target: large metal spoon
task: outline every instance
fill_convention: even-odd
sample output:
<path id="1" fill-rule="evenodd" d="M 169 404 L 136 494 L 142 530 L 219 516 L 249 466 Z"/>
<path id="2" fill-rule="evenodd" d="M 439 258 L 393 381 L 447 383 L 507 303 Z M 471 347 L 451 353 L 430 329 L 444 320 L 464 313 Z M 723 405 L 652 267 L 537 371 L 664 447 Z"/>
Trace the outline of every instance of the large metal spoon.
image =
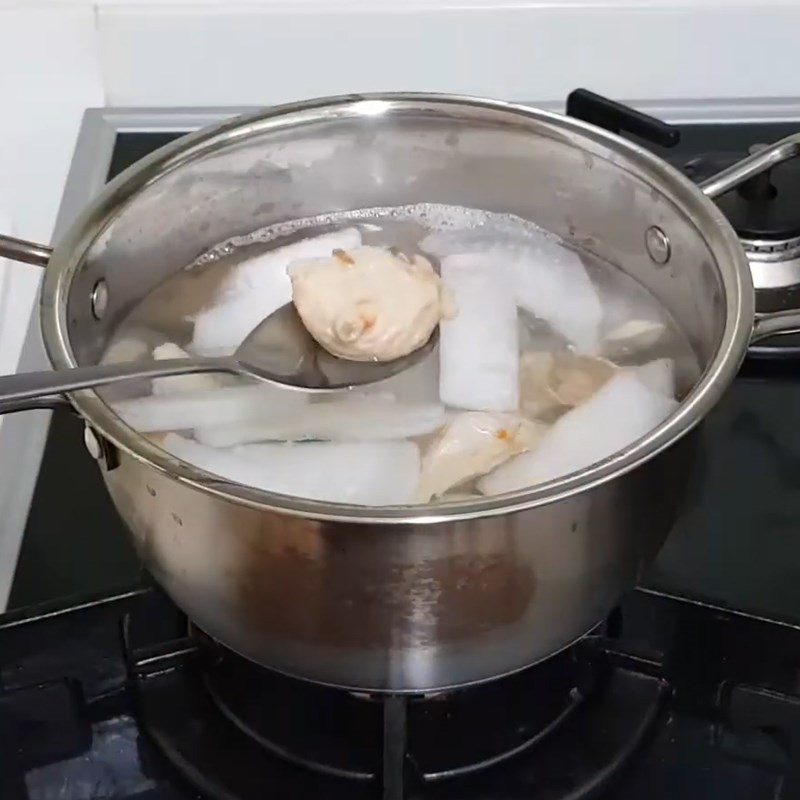
<path id="1" fill-rule="evenodd" d="M 36 398 L 133 379 L 144 379 L 197 373 L 220 372 L 242 375 L 290 387 L 321 392 L 328 392 L 381 381 L 409 368 L 426 356 L 438 341 L 438 327 L 424 346 L 406 356 L 390 361 L 352 361 L 335 357 L 322 348 L 307 331 L 291 303 L 280 308 L 264 319 L 248 336 L 231 356 L 212 358 L 197 357 L 144 362 L 140 361 L 0 376 L 0 414 L 5 403 Z"/>

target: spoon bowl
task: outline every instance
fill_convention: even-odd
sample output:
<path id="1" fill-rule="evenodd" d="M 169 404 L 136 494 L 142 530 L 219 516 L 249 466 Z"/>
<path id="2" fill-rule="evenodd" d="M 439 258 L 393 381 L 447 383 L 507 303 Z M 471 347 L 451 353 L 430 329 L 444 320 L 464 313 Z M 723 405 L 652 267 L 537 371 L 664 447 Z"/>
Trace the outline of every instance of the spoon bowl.
<path id="1" fill-rule="evenodd" d="M 382 381 L 410 368 L 427 356 L 438 341 L 438 325 L 423 346 L 403 357 L 387 361 L 356 361 L 336 357 L 323 348 L 311 335 L 302 323 L 293 304 L 289 303 L 276 310 L 251 332 L 232 356 L 239 368 L 238 372 L 271 382 L 306 390 L 320 392 L 343 390 Z"/>
<path id="2" fill-rule="evenodd" d="M 406 356 L 389 361 L 353 361 L 336 357 L 327 352 L 308 332 L 302 323 L 293 304 L 289 303 L 276 310 L 257 325 L 231 356 L 212 358 L 196 357 L 179 359 L 140 361 L 0 376 L 0 414 L 23 409 L 23 402 L 36 398 L 134 379 L 148 379 L 186 374 L 222 372 L 247 376 L 275 384 L 313 392 L 341 391 L 382 381 L 412 367 L 428 355 L 438 342 L 438 325 L 424 345 Z"/>

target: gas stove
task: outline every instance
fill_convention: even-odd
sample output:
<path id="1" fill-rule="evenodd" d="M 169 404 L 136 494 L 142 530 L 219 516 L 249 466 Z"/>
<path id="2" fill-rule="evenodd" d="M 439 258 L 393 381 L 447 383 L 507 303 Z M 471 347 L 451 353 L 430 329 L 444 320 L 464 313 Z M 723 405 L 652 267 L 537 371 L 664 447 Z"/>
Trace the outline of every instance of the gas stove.
<path id="1" fill-rule="evenodd" d="M 800 798 L 800 696 L 796 695 L 800 629 L 640 589 L 632 593 L 599 631 L 544 663 L 488 684 L 432 695 L 359 695 L 293 680 L 251 664 L 196 632 L 158 589 L 142 588 L 69 606 L 8 614 L 0 626 L 0 795 L 5 800 L 91 800 L 95 798 L 245 800 L 268 797 L 416 800 L 443 798 L 528 800 L 574 798 Z"/>
<path id="2" fill-rule="evenodd" d="M 196 632 L 159 590 L 143 587 L 120 594 L 7 615 L 0 623 L 0 794 L 4 800 L 94 800 L 105 797 L 138 800 L 301 798 L 411 800 L 434 798 L 553 800 L 602 797 L 615 800 L 724 797 L 728 800 L 800 798 L 800 701 L 796 676 L 800 657 L 800 628 L 642 590 L 631 593 L 603 627 L 575 646 L 534 667 L 487 684 L 431 695 L 360 695 L 294 680 L 251 664 Z"/>
<path id="3" fill-rule="evenodd" d="M 797 679 L 800 649 L 800 384 L 797 379 L 798 344 L 788 337 L 755 353 L 704 426 L 690 504 L 643 583 L 598 630 L 574 647 L 539 665 L 488 684 L 426 696 L 368 696 L 303 683 L 252 665 L 205 637 L 143 575 L 93 462 L 83 448 L 83 424 L 66 414 L 53 416 L 23 539 L 8 615 L 0 618 L 0 799 L 5 800 L 148 800 L 284 798 L 506 798 L 512 800 L 579 798 L 800 798 L 800 687 Z M 569 100 L 568 111 L 642 142 L 698 182 L 738 160 L 754 148 L 800 131 L 800 106 L 780 115 L 663 114 L 666 124 L 580 92 Z M 763 311 L 796 303 L 795 243 L 800 231 L 800 163 L 795 159 L 720 200 L 750 255 Z M 245 109 L 168 111 L 87 111 L 60 217 L 64 225 L 106 180 L 145 154 L 187 131 Z"/>

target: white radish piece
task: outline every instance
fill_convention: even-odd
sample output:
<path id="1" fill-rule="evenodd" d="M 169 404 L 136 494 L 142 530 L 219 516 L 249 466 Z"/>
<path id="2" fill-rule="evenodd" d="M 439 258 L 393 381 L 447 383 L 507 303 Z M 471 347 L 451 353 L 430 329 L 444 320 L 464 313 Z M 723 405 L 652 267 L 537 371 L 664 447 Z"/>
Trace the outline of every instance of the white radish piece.
<path id="1" fill-rule="evenodd" d="M 268 478 L 270 489 L 277 492 L 327 501 L 380 506 L 413 503 L 413 493 L 419 479 L 420 457 L 417 445 L 407 441 L 391 442 L 323 443 L 248 445 L 233 449 L 237 456 L 243 455 L 257 463 L 274 457 L 271 474 Z"/>
<path id="2" fill-rule="evenodd" d="M 431 233 L 422 239 L 419 244 L 420 249 L 440 259 L 453 255 L 486 252 L 500 248 L 509 250 L 528 240 L 529 235 L 515 228 L 507 229 L 499 220 L 490 224 L 480 224 L 473 227 L 458 228 L 453 230 L 442 230 Z M 537 240 L 539 234 L 531 229 L 531 235 Z"/>
<path id="3" fill-rule="evenodd" d="M 364 505 L 396 505 L 410 502 L 419 477 L 420 458 L 417 446 L 410 442 L 352 443 L 254 444 L 223 450 L 210 447 L 174 434 L 169 434 L 163 439 L 162 448 L 179 458 L 206 471 L 231 481 L 269 491 L 317 500 Z"/>
<path id="4" fill-rule="evenodd" d="M 455 317 L 440 322 L 440 398 L 447 405 L 470 410 L 501 411 L 516 411 L 519 403 L 519 354 L 517 312 L 513 292 L 503 260 L 495 254 L 468 254 L 451 256 L 443 259 L 441 265 L 442 282 L 451 295 L 457 310 Z"/>
<path id="5" fill-rule="evenodd" d="M 508 263 L 517 303 L 522 308 L 546 322 L 581 352 L 590 354 L 598 351 L 600 326 L 603 314 L 599 293 L 593 284 L 578 253 L 564 246 L 553 236 L 531 229 L 527 230 L 524 235 L 512 234 L 499 228 L 495 230 L 478 228 L 470 230 L 442 232 L 430 235 L 420 242 L 421 249 L 442 258 L 457 254 L 483 252 Z"/>
<path id="6" fill-rule="evenodd" d="M 678 405 L 676 401 L 654 392 L 644 385 L 633 370 L 621 370 L 589 400 L 561 417 L 549 430 L 535 450 L 512 458 L 479 481 L 477 488 L 486 495 L 495 495 L 522 489 L 576 472 L 609 457 L 632 444 L 664 421 Z"/>
<path id="7" fill-rule="evenodd" d="M 418 502 L 428 502 L 431 498 L 440 496 L 449 489 L 485 474 L 514 455 L 530 450 L 538 444 L 546 427 L 542 424 L 527 420 L 515 414 L 488 412 L 463 412 L 456 415 L 423 455 L 420 481 L 415 497 Z"/>
<path id="8" fill-rule="evenodd" d="M 543 235 L 536 243 L 515 249 L 512 253 L 509 263 L 518 305 L 543 320 L 575 346 L 579 352 L 589 354 L 597 352 L 599 343 L 599 332 L 603 313 L 599 296 L 578 253 L 560 245 L 554 240 Z"/>
<path id="9" fill-rule="evenodd" d="M 221 373 L 201 373 L 181 376 L 170 376 L 162 378 L 153 378 L 152 383 L 152 394 L 160 396 L 192 391 L 199 392 L 218 388 L 226 384 L 226 376 Z M 170 341 L 154 348 L 152 354 L 155 360 L 164 360 L 189 358 L 190 354 L 182 348 Z"/>
<path id="10" fill-rule="evenodd" d="M 254 422 L 236 422 L 194 429 L 195 437 L 200 442 L 216 447 L 225 447 L 252 442 L 322 440 L 345 441 L 380 441 L 402 439 L 428 434 L 443 426 L 446 420 L 444 407 L 437 403 L 403 403 L 387 397 L 371 396 L 361 397 L 355 396 L 331 401 L 300 405 L 270 414 L 267 418 Z"/>
<path id="11" fill-rule="evenodd" d="M 602 348 L 604 352 L 619 353 L 626 353 L 651 347 L 657 343 L 666 332 L 666 327 L 663 323 L 652 320 L 642 319 L 631 319 L 615 328 L 605 335 Z"/>
<path id="12" fill-rule="evenodd" d="M 112 410 L 129 426 L 141 433 L 181 430 L 234 423 L 263 422 L 279 411 L 295 407 L 299 403 L 307 402 L 307 397 L 300 393 L 261 384 L 233 386 L 209 390 L 158 395 L 121 401 L 111 404 Z"/>
<path id="13" fill-rule="evenodd" d="M 112 342 L 110 346 L 106 349 L 100 361 L 101 364 L 114 364 L 145 359 L 149 354 L 152 346 L 144 339 L 131 335 L 127 335 Z"/>
<path id="14" fill-rule="evenodd" d="M 671 359 L 664 358 L 655 360 L 640 366 L 627 368 L 634 373 L 639 380 L 653 392 L 674 399 L 676 391 L 675 362 Z"/>
<path id="15" fill-rule="evenodd" d="M 330 256 L 334 249 L 349 249 L 361 245 L 361 234 L 355 227 L 299 241 L 245 260 L 233 267 L 220 289 L 214 303 L 195 316 L 192 351 L 204 355 L 230 354 L 263 319 L 292 299 L 291 282 L 286 271 L 289 264 L 298 259 Z"/>

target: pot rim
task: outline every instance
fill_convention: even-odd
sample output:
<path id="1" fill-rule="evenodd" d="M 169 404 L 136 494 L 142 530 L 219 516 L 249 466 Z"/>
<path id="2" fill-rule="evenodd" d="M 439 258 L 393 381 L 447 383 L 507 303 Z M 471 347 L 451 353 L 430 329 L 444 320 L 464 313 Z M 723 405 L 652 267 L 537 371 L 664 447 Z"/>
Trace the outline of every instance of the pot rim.
<path id="1" fill-rule="evenodd" d="M 175 458 L 123 423 L 92 389 L 69 393 L 69 401 L 88 423 L 121 451 L 182 483 L 234 502 L 260 509 L 325 521 L 367 524 L 427 524 L 493 516 L 520 511 L 562 500 L 624 475 L 661 452 L 691 430 L 717 402 L 734 377 L 744 357 L 753 330 L 754 294 L 747 258 L 734 231 L 716 205 L 699 188 L 677 170 L 641 146 L 583 121 L 519 104 L 462 95 L 419 93 L 374 93 L 326 97 L 277 106 L 184 136 L 137 162 L 112 180 L 82 213 L 55 247 L 44 277 L 40 305 L 43 340 L 52 365 L 58 370 L 78 366 L 68 336 L 67 301 L 72 278 L 79 271 L 83 257 L 99 234 L 135 193 L 184 163 L 266 131 L 339 119 L 423 110 L 453 113 L 462 110 L 522 126 L 542 124 L 587 138 L 624 158 L 639 176 L 659 186 L 691 220 L 715 257 L 725 292 L 726 320 L 718 350 L 695 387 L 666 421 L 631 446 L 579 472 L 525 489 L 499 496 L 447 504 L 375 507 L 317 501 L 279 494 L 228 482 Z"/>

